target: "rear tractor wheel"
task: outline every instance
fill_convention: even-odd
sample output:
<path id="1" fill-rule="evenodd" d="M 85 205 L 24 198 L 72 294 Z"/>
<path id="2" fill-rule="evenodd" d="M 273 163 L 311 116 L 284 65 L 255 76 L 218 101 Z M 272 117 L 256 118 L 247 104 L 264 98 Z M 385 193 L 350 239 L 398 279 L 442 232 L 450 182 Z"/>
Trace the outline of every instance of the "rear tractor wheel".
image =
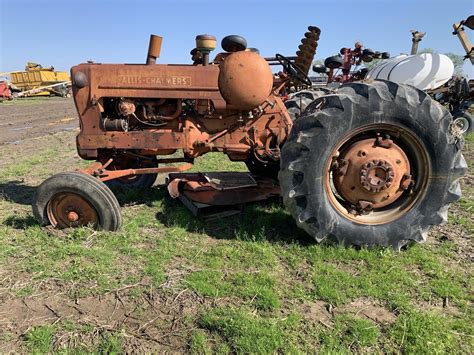
<path id="1" fill-rule="evenodd" d="M 312 103 L 316 99 L 331 92 L 330 89 L 324 88 L 320 88 L 318 89 L 308 89 L 299 91 L 290 95 L 287 101 L 285 101 L 285 105 L 293 121 L 302 115 L 308 105 Z"/>
<path id="2" fill-rule="evenodd" d="M 373 246 L 391 246 L 397 250 L 410 241 L 424 242 L 429 226 L 446 222 L 448 205 L 460 198 L 459 178 L 466 172 L 466 164 L 461 153 L 462 139 L 452 134 L 450 113 L 423 92 L 410 87 L 385 81 L 376 81 L 371 83 L 351 83 L 343 86 L 332 95 L 326 95 L 315 100 L 297 120 L 287 141 L 283 147 L 279 177 L 284 202 L 299 226 L 308 232 L 319 242 L 329 236 L 346 245 Z"/>
<path id="3" fill-rule="evenodd" d="M 120 227 L 122 221 L 119 204 L 116 198 L 110 189 L 103 183 L 99 180 L 89 175 L 77 172 L 67 172 L 51 176 L 39 186 L 35 195 L 33 205 L 33 213 L 36 219 L 43 225 L 51 225 L 56 228 L 62 228 L 88 226 L 98 229 L 114 231 Z"/>

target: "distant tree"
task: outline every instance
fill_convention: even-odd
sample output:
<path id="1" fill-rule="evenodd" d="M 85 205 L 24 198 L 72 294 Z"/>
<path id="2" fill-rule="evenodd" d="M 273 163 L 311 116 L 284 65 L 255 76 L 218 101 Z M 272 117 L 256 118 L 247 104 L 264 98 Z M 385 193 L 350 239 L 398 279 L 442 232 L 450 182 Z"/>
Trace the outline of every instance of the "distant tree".
<path id="1" fill-rule="evenodd" d="M 453 61 L 454 66 L 455 70 L 455 74 L 460 75 L 464 74 L 463 69 L 464 60 L 464 56 L 460 55 L 450 52 L 446 53 L 443 53 L 447 56 Z"/>
<path id="2" fill-rule="evenodd" d="M 370 62 L 365 62 L 363 63 L 364 67 L 365 67 L 370 70 L 371 69 L 378 65 L 379 64 L 384 60 L 382 59 L 375 59 Z"/>
<path id="3" fill-rule="evenodd" d="M 419 49 L 418 54 L 427 53 L 437 53 L 436 51 L 431 48 L 424 48 L 420 50 Z"/>

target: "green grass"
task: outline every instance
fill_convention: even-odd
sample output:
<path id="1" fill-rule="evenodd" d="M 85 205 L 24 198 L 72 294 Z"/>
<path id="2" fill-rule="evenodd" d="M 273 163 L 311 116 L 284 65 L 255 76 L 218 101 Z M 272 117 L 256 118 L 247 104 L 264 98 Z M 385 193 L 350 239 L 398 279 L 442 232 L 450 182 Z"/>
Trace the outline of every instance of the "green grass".
<path id="1" fill-rule="evenodd" d="M 344 315 L 336 317 L 333 329 L 322 333 L 320 342 L 321 344 L 321 351 L 325 353 L 350 353 L 350 351 L 359 351 L 375 347 L 381 337 L 381 330 L 377 325 L 370 321 L 364 319 L 356 318 Z"/>
<path id="2" fill-rule="evenodd" d="M 11 165 L 4 169 L 0 172 L 2 179 L 9 179 L 21 177 L 26 176 L 32 173 L 32 168 L 40 166 L 44 162 L 50 160 L 58 155 L 58 151 L 56 147 L 54 148 L 49 148 L 41 152 L 29 157 L 24 158 Z"/>
<path id="3" fill-rule="evenodd" d="M 199 323 L 203 328 L 221 337 L 227 341 L 227 345 L 237 353 L 250 353 L 261 354 L 272 353 L 278 351 L 283 351 L 289 345 L 285 338 L 285 328 L 295 326 L 295 319 L 289 318 L 285 320 L 256 316 L 244 310 L 230 309 L 215 309 L 202 316 Z"/>
<path id="4" fill-rule="evenodd" d="M 464 323 L 460 324 L 458 320 L 454 320 L 448 317 L 430 313 L 418 311 L 413 312 L 401 315 L 395 324 L 389 331 L 389 337 L 395 346 L 396 350 L 415 354 L 428 352 L 440 354 L 443 353 L 468 353 L 472 351 L 472 335 L 466 335 L 463 331 L 469 331 Z M 462 339 L 463 335 L 466 337 L 471 337 L 471 339 Z"/>
<path id="5" fill-rule="evenodd" d="M 24 337 L 24 340 L 28 349 L 31 353 L 35 353 L 42 354 L 50 352 L 52 349 L 52 344 L 54 333 L 54 327 L 48 325 L 46 326 L 41 326 L 35 327 L 26 333 Z"/>
<path id="6" fill-rule="evenodd" d="M 468 353 L 473 347 L 473 269 L 466 248 L 472 248 L 473 188 L 464 188 L 465 196 L 450 213 L 448 226 L 432 235 L 433 243 L 413 246 L 399 253 L 386 249 L 347 249 L 327 244 L 317 245 L 301 231 L 278 201 L 247 206 L 243 215 L 208 221 L 194 218 L 179 202 L 170 200 L 164 187 L 155 187 L 148 191 L 128 191 L 119 195 L 125 223 L 119 232 L 97 232 L 87 228 L 54 233 L 39 226 L 31 216 L 30 203 L 35 184 L 50 172 L 62 171 L 60 160 L 75 155 L 73 147 L 58 157 L 56 148 L 44 147 L 31 156 L 22 157 L 0 171 L 0 268 L 0 295 L 21 299 L 59 293 L 66 299 L 89 297 L 104 297 L 120 290 L 124 301 L 133 303 L 146 297 L 166 297 L 163 312 L 172 314 L 183 306 L 184 315 L 156 321 L 166 335 L 172 325 L 182 350 L 200 354 L 221 353 L 347 353 L 351 352 L 426 353 Z M 164 345 L 169 340 L 158 335 L 147 335 L 137 331 L 138 325 L 148 322 L 147 312 L 138 307 L 133 316 L 139 317 L 134 326 L 124 323 L 105 329 L 74 319 L 32 326 L 23 335 L 14 333 L 0 340 L 0 344 L 19 341 L 21 352 L 43 353 L 54 352 L 117 352 L 139 349 L 151 351 L 159 349 L 157 343 L 146 336 L 156 336 Z M 222 154 L 210 154 L 196 161 L 195 171 L 224 170 L 245 170 L 244 164 L 231 162 Z M 344 307 L 363 299 L 395 317 L 394 323 L 383 324 L 363 316 L 363 308 L 351 311 Z M 304 305 L 324 304 L 327 309 L 346 309 L 320 318 L 322 311 L 306 313 Z M 474 141 L 472 134 L 467 140 L 471 166 Z M 190 295 L 196 295 L 200 301 L 179 304 Z M 458 239 L 441 237 L 450 230 L 455 230 Z M 151 348 L 133 348 L 137 343 Z"/>
<path id="7" fill-rule="evenodd" d="M 90 325 L 81 325 L 66 321 L 53 325 L 37 326 L 30 329 L 23 335 L 23 341 L 28 352 L 34 354 L 43 354 L 55 352 L 60 352 L 66 354 L 82 354 L 91 352 L 101 354 L 117 354 L 122 352 L 123 336 L 119 333 L 104 331 L 98 332 L 95 336 L 91 338 L 95 330 L 94 326 Z"/>

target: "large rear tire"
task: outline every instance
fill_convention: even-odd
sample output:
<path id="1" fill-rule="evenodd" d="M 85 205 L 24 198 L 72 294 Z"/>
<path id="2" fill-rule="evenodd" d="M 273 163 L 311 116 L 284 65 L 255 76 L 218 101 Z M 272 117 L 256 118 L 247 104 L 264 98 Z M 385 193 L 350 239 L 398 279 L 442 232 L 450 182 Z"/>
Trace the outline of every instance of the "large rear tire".
<path id="1" fill-rule="evenodd" d="M 38 188 L 35 195 L 33 205 L 33 213 L 36 219 L 43 225 L 51 225 L 56 228 L 62 228 L 88 226 L 98 229 L 104 230 L 115 231 L 120 227 L 122 220 L 119 203 L 113 193 L 103 182 L 89 175 L 78 172 L 66 172 L 58 174 L 52 176 L 43 182 Z"/>
<path id="2" fill-rule="evenodd" d="M 390 246 L 398 250 L 410 241 L 423 242 L 430 226 L 446 222 L 448 205 L 461 197 L 459 179 L 466 171 L 466 164 L 461 152 L 464 139 L 453 131 L 449 112 L 423 92 L 412 87 L 385 81 L 377 81 L 369 83 L 351 83 L 343 86 L 333 94 L 316 99 L 296 121 L 290 135 L 282 149 L 281 166 L 279 177 L 284 202 L 299 227 L 305 230 L 319 242 L 329 236 L 337 239 L 340 244 L 366 246 Z"/>
<path id="3" fill-rule="evenodd" d="M 315 99 L 331 92 L 330 89 L 324 88 L 320 88 L 316 89 L 308 89 L 299 91 L 290 95 L 288 99 L 284 102 L 289 114 L 293 120 L 297 119 L 305 110 L 308 105 L 312 103 Z"/>

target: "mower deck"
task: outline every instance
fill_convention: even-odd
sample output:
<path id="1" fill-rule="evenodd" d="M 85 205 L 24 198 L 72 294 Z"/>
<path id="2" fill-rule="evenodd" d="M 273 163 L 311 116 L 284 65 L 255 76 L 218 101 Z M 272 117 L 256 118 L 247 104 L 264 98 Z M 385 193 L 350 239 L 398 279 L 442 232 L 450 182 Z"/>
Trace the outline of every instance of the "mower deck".
<path id="1" fill-rule="evenodd" d="M 172 198 L 178 198 L 195 216 L 212 217 L 222 217 L 240 213 L 244 205 L 249 203 L 266 200 L 280 195 L 280 188 L 277 181 L 269 178 L 253 176 L 249 173 L 243 172 L 210 172 L 206 173 L 170 173 L 167 180 L 167 185 L 169 193 Z"/>

